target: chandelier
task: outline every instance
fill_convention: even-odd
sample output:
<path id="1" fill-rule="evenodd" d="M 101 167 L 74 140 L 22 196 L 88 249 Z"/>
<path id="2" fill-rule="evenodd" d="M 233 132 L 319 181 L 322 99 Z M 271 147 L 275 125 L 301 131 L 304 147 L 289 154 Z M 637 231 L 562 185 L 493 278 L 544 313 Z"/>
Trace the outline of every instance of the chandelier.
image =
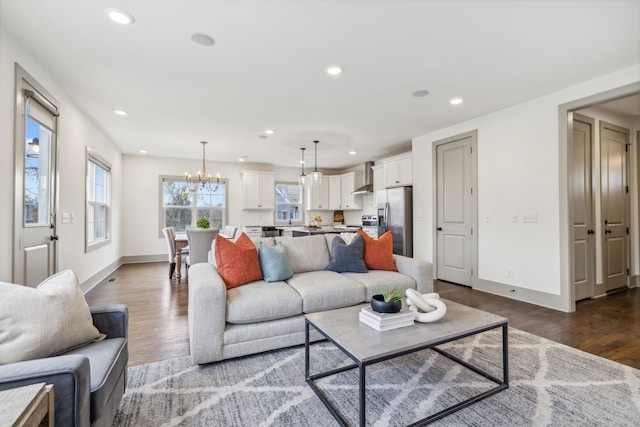
<path id="1" fill-rule="evenodd" d="M 316 140 L 312 142 L 314 142 L 315 152 L 315 156 L 314 171 L 310 174 L 312 181 L 313 184 L 318 184 L 321 182 L 322 178 L 322 174 L 321 172 L 317 170 L 317 144 L 320 142 Z"/>
<path id="2" fill-rule="evenodd" d="M 185 172 L 185 176 L 187 183 L 193 187 L 192 183 L 193 184 L 200 185 L 202 189 L 208 188 L 209 190 L 214 192 L 218 189 L 220 176 L 217 173 L 215 180 L 216 183 L 214 188 L 211 188 L 212 177 L 209 173 L 208 177 L 206 173 L 205 148 L 207 141 L 201 141 L 203 154 L 202 167 L 202 171 L 198 171 L 197 179 L 192 178 L 191 174 Z"/>
<path id="3" fill-rule="evenodd" d="M 299 185 L 304 186 L 306 181 L 306 177 L 304 167 L 305 162 L 304 159 L 304 151 L 306 150 L 305 146 L 300 148 L 302 154 L 300 155 L 302 156 L 301 161 L 301 173 L 299 177 Z"/>

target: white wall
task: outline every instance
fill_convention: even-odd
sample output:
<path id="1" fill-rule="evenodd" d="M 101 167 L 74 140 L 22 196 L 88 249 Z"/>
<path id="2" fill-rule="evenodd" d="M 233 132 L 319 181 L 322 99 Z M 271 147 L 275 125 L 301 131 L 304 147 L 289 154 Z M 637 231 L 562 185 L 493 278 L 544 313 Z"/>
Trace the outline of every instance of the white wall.
<path id="1" fill-rule="evenodd" d="M 561 230 L 566 230 L 566 220 L 560 213 L 563 208 L 561 185 L 562 168 L 566 168 L 566 158 L 561 159 L 559 141 L 558 114 L 560 105 L 622 86 L 640 81 L 640 65 L 636 65 L 566 89 L 413 139 L 414 179 L 414 256 L 434 261 L 434 221 L 433 142 L 477 129 L 478 133 L 478 264 L 477 279 L 480 285 L 486 283 L 504 285 L 490 288 L 494 292 L 568 311 L 570 307 L 566 268 L 567 248 L 562 246 Z M 537 223 L 522 223 L 522 213 L 537 213 Z M 507 269 L 513 270 L 513 278 L 507 278 Z M 519 216 L 519 222 L 511 222 L 514 214 Z"/>
<path id="2" fill-rule="evenodd" d="M 11 282 L 11 277 L 13 254 L 11 237 L 13 233 L 13 215 L 14 103 L 14 63 L 18 63 L 50 93 L 56 98 L 60 105 L 59 130 L 58 128 L 60 183 L 58 219 L 58 240 L 59 269 L 73 269 L 82 283 L 118 260 L 120 256 L 121 186 L 120 176 L 121 164 L 121 155 L 106 135 L 84 116 L 71 99 L 56 85 L 54 77 L 45 70 L 6 33 L 4 29 L 0 28 L 0 121 L 0 234 L 4 237 L 0 242 L 0 280 Z M 111 244 L 89 253 L 84 254 L 85 149 L 87 145 L 111 163 L 114 171 L 112 179 L 113 235 Z M 60 212 L 74 212 L 76 221 L 72 224 L 62 224 Z"/>

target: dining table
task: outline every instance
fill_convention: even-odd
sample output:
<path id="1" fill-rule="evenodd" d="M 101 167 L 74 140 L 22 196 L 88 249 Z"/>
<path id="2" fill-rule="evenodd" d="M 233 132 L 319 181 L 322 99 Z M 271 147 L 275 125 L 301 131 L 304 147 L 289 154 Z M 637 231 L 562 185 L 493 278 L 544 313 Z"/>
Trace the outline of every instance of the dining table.
<path id="1" fill-rule="evenodd" d="M 182 250 L 188 246 L 188 239 L 186 233 L 176 233 L 174 242 L 175 246 L 176 260 L 176 278 L 179 283 L 181 279 Z"/>

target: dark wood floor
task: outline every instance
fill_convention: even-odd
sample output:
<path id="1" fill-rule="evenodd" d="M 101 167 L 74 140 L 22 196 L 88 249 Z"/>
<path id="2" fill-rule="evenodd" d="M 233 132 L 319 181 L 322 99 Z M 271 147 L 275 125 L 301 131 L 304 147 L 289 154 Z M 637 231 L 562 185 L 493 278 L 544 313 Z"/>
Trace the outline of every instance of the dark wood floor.
<path id="1" fill-rule="evenodd" d="M 578 302 L 576 313 L 565 313 L 473 290 L 469 288 L 444 282 L 436 282 L 436 290 L 444 298 L 495 313 L 508 318 L 510 326 L 640 369 L 640 291 L 636 288 L 593 300 Z M 130 315 L 129 328 L 130 366 L 182 356 L 189 355 L 187 315 L 188 301 L 188 283 L 168 279 L 168 263 L 126 264 L 85 295 L 89 304 L 122 303 L 128 306 Z"/>

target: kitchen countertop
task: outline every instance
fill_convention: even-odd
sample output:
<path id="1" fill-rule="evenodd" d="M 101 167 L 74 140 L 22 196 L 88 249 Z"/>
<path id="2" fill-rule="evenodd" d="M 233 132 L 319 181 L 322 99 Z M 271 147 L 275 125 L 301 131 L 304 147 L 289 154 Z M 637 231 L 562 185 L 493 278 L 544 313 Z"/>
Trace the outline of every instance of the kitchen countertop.
<path id="1" fill-rule="evenodd" d="M 291 227 L 290 229 L 293 233 L 294 237 L 302 235 L 309 235 L 322 234 L 335 233 L 337 234 L 345 232 L 354 232 L 361 227 L 353 227 L 339 226 L 335 227 L 331 226 L 317 227 L 318 228 L 311 227 L 307 227 L 299 226 L 297 227 Z"/>

